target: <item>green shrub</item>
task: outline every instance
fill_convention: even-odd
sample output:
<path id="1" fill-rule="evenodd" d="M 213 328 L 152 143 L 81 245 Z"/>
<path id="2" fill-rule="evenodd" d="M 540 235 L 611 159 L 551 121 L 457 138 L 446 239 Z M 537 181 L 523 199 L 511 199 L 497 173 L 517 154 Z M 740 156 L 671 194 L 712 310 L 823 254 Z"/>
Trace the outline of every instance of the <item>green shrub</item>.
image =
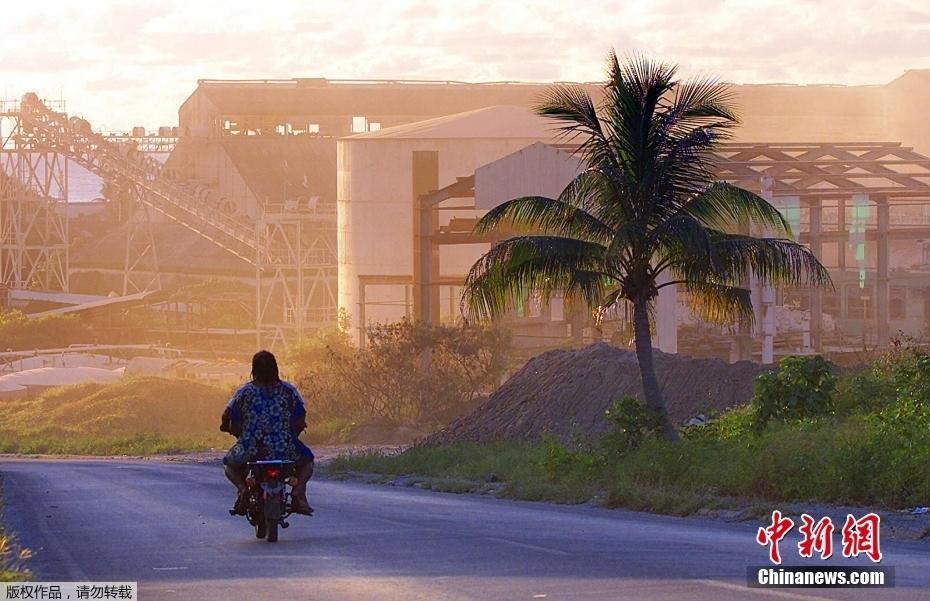
<path id="1" fill-rule="evenodd" d="M 930 404 L 930 357 L 925 350 L 906 343 L 898 343 L 895 348 L 884 354 L 868 369 L 847 379 L 841 383 L 837 397 L 837 412 L 842 415 L 875 413 L 893 405 L 900 400 L 909 399 L 919 404 Z"/>
<path id="2" fill-rule="evenodd" d="M 95 342 L 95 337 L 91 328 L 74 315 L 53 315 L 31 319 L 19 310 L 0 310 L 0 350 L 23 350 L 53 348 L 63 348 L 73 344 Z"/>
<path id="3" fill-rule="evenodd" d="M 703 439 L 727 440 L 743 436 L 752 432 L 755 415 L 754 407 L 750 404 L 746 404 L 731 408 L 718 415 L 711 414 L 708 422 L 702 425 L 686 426 L 682 431 L 683 437 L 690 440 Z"/>
<path id="4" fill-rule="evenodd" d="M 837 380 L 832 371 L 831 365 L 821 356 L 790 356 L 782 359 L 777 370 L 759 375 L 755 380 L 754 395 L 751 402 L 754 410 L 753 425 L 757 430 L 761 430 L 771 421 L 795 421 L 812 417 L 829 415 L 834 412 L 834 396 Z"/>
<path id="5" fill-rule="evenodd" d="M 543 454 L 541 462 L 542 468 L 551 481 L 594 474 L 603 462 L 601 456 L 586 448 L 572 449 L 567 447 L 554 435 L 544 435 L 542 442 Z"/>
<path id="6" fill-rule="evenodd" d="M 615 401 L 604 413 L 605 419 L 609 425 L 609 430 L 601 442 L 601 449 L 609 456 L 620 454 L 640 447 L 645 438 L 657 434 L 661 429 L 661 418 L 641 401 L 630 395 L 626 395 L 620 399 Z"/>

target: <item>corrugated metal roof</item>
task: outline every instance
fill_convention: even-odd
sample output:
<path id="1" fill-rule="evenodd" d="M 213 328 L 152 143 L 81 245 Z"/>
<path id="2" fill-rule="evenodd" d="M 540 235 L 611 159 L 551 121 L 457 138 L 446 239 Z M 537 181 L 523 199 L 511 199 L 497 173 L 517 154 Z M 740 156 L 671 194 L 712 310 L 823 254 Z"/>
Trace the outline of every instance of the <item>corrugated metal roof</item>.
<path id="1" fill-rule="evenodd" d="M 546 83 L 475 83 L 419 82 L 415 83 L 395 82 L 363 82 L 343 83 L 326 81 L 305 83 L 296 81 L 290 82 L 201 82 L 194 94 L 202 92 L 222 115 L 276 115 L 291 116 L 332 115 L 443 115 L 491 105 L 512 104 L 531 106 L 537 102 L 540 94 L 553 85 Z M 596 84 L 582 84 L 590 93 L 597 93 L 600 87 Z"/>
<path id="2" fill-rule="evenodd" d="M 375 132 L 363 133 L 343 138 L 348 140 L 365 139 L 404 139 L 503 138 L 537 140 L 553 140 L 557 135 L 558 123 L 551 119 L 541 117 L 529 110 L 518 106 L 508 105 L 498 105 L 388 128 Z"/>

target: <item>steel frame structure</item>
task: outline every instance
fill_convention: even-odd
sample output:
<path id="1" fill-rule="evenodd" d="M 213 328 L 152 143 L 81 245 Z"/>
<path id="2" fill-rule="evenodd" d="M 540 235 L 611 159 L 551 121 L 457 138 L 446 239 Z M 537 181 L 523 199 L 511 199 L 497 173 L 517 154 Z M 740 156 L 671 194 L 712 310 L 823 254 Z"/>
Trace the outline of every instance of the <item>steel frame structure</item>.
<path id="1" fill-rule="evenodd" d="M 0 106 L 0 283 L 11 288 L 33 288 L 69 291 L 69 236 L 66 206 L 68 201 L 68 160 L 40 132 L 32 129 L 22 117 L 18 103 L 3 102 Z"/>
<path id="2" fill-rule="evenodd" d="M 56 156 L 66 157 L 104 179 L 116 182 L 118 188 L 126 193 L 132 209 L 126 243 L 123 290 L 125 294 L 161 288 L 152 223 L 152 212 L 156 212 L 196 233 L 255 268 L 257 344 L 289 343 L 310 331 L 332 323 L 336 313 L 335 277 L 336 263 L 335 238 L 331 225 L 335 220 L 335 205 L 322 202 L 315 210 L 293 211 L 265 206 L 256 222 L 206 206 L 193 195 L 189 188 L 173 178 L 160 162 L 131 146 L 95 132 L 84 118 L 70 117 L 62 110 L 53 110 L 34 93 L 27 93 L 11 113 L 21 128 L 42 143 L 41 149 Z M 155 268 L 143 267 L 143 259 L 150 256 Z"/>
<path id="3" fill-rule="evenodd" d="M 838 243 L 839 268 L 833 271 L 845 282 L 848 272 L 845 260 L 845 245 L 850 243 L 849 225 L 846 220 L 846 209 L 857 196 L 875 215 L 875 228 L 869 228 L 863 223 L 862 239 L 874 241 L 877 246 L 874 290 L 869 293 L 875 305 L 874 346 L 886 346 L 890 339 L 890 240 L 918 240 L 930 237 L 930 219 L 923 223 L 891 224 L 891 208 L 907 205 L 919 205 L 930 208 L 930 159 L 897 142 L 851 142 L 834 143 L 727 144 L 723 146 L 717 164 L 719 178 L 750 190 L 759 190 L 778 206 L 780 199 L 797 198 L 798 208 L 808 211 L 806 231 L 800 224 L 795 236 L 801 241 L 806 242 L 818 257 L 822 255 L 824 243 Z M 823 350 L 822 322 L 823 289 L 815 288 L 808 293 L 811 312 L 810 344 L 815 351 Z M 836 210 L 837 223 L 824 224 L 824 208 Z M 770 353 L 773 331 L 764 333 L 763 357 Z M 774 306 L 774 296 L 762 291 L 762 304 Z M 761 320 L 763 324 L 768 310 L 766 305 Z"/>
<path id="4" fill-rule="evenodd" d="M 777 206 L 785 198 L 794 197 L 809 216 L 794 235 L 821 257 L 824 243 L 838 243 L 841 249 L 851 239 L 844 210 L 854 195 L 865 196 L 870 207 L 875 207 L 875 224 L 862 233 L 863 240 L 877 242 L 877 260 L 875 289 L 875 346 L 885 346 L 889 340 L 890 240 L 930 240 L 930 159 L 897 142 L 853 143 L 725 143 L 714 160 L 719 179 L 765 196 Z M 448 199 L 474 197 L 474 174 L 441 188 L 425 192 L 416 190 L 414 201 L 414 268 L 412 277 L 415 318 L 434 322 L 438 296 L 438 246 L 494 242 L 502 235 L 475 235 L 472 231 L 475 219 L 453 219 L 448 226 L 437 227 L 439 204 Z M 756 299 L 760 328 L 756 333 L 771 350 L 774 332 L 765 331 L 764 324 L 770 319 L 774 325 L 774 291 L 758 290 Z M 823 290 L 815 288 L 809 291 L 811 314 L 811 348 L 823 351 L 822 320 Z M 918 205 L 925 207 L 924 223 L 892 224 L 890 216 L 893 206 Z M 374 276 L 359 276 L 361 301 L 364 305 L 364 286 L 383 283 Z M 836 207 L 838 218 L 837 224 L 824 224 L 823 209 Z M 840 267 L 833 271 L 846 281 L 845 252 L 839 252 Z M 746 344 L 740 358 L 750 359 L 751 348 Z M 568 151 L 576 146 L 558 145 Z"/>
<path id="5" fill-rule="evenodd" d="M 257 342 L 260 347 L 265 343 L 273 347 L 282 343 L 286 345 L 291 338 L 299 338 L 307 332 L 336 323 L 336 242 L 329 215 L 325 213 L 295 218 L 295 214 L 265 209 L 257 226 L 257 234 L 262 251 L 256 253 L 256 295 L 257 321 L 260 326 Z M 267 339 L 263 340 L 262 329 Z"/>

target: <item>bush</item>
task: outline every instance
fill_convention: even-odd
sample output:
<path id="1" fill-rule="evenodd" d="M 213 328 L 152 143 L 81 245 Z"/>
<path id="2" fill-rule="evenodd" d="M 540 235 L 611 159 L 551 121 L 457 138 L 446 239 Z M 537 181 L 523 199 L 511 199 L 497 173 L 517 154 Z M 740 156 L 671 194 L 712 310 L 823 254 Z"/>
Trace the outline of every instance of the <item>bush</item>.
<path id="1" fill-rule="evenodd" d="M 405 320 L 394 324 L 374 325 L 369 328 L 367 345 L 363 349 L 355 348 L 347 334 L 340 330 L 325 332 L 308 341 L 288 357 L 287 364 L 297 375 L 298 385 L 312 415 L 326 419 L 360 421 L 378 418 L 397 423 L 411 423 L 431 427 L 445 424 L 461 414 L 463 409 L 471 407 L 478 398 L 496 388 L 505 369 L 506 334 L 499 329 L 483 326 L 438 326 Z"/>
<path id="2" fill-rule="evenodd" d="M 287 355 L 284 361 L 286 376 L 295 381 L 305 401 L 310 418 L 309 423 L 312 429 L 314 421 L 351 420 L 363 413 L 364 405 L 355 393 L 355 388 L 349 380 L 354 371 L 357 350 L 347 333 L 343 329 L 334 328 L 321 332 L 306 340 Z"/>
<path id="3" fill-rule="evenodd" d="M 909 399 L 919 404 L 930 403 L 930 356 L 925 349 L 920 348 L 906 341 L 896 341 L 894 348 L 881 356 L 865 371 L 849 378 L 840 384 L 837 405 L 837 412 L 843 415 L 862 414 L 879 412 L 900 400 Z"/>
<path id="4" fill-rule="evenodd" d="M 94 332 L 75 315 L 53 315 L 37 318 L 30 318 L 18 310 L 0 310 L 0 349 L 5 350 L 24 350 L 54 348 L 63 348 L 75 343 L 95 343 Z"/>
<path id="5" fill-rule="evenodd" d="M 642 401 L 630 395 L 626 395 L 620 399 L 615 401 L 606 411 L 604 416 L 609 425 L 609 429 L 601 442 L 601 447 L 606 455 L 610 456 L 624 453 L 639 448 L 646 437 L 654 435 L 661 431 L 661 417 L 656 413 L 648 408 Z"/>
<path id="6" fill-rule="evenodd" d="M 771 420 L 784 421 L 793 421 L 832 414 L 834 410 L 834 396 L 837 380 L 830 365 L 821 355 L 807 357 L 803 356 L 790 356 L 782 359 L 776 371 L 761 374 L 756 378 L 753 397 L 751 402 L 754 410 L 754 427 L 761 431 Z"/>

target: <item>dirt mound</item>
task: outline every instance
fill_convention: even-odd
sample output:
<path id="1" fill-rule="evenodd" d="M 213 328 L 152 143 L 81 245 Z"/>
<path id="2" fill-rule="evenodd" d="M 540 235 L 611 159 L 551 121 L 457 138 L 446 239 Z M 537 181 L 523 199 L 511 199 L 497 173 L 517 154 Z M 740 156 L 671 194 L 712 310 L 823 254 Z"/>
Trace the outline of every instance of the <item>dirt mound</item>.
<path id="1" fill-rule="evenodd" d="M 565 439 L 577 434 L 597 437 L 606 430 L 603 413 L 613 401 L 627 394 L 642 398 L 642 386 L 635 353 L 602 343 L 596 343 L 578 350 L 553 350 L 535 357 L 509 379 L 479 408 L 425 439 L 422 444 L 428 445 L 505 440 L 535 440 L 548 432 Z M 753 379 L 767 368 L 747 361 L 730 364 L 718 359 L 694 359 L 655 351 L 656 370 L 668 410 L 674 422 L 678 423 L 711 409 L 722 410 L 748 401 L 752 397 Z"/>

